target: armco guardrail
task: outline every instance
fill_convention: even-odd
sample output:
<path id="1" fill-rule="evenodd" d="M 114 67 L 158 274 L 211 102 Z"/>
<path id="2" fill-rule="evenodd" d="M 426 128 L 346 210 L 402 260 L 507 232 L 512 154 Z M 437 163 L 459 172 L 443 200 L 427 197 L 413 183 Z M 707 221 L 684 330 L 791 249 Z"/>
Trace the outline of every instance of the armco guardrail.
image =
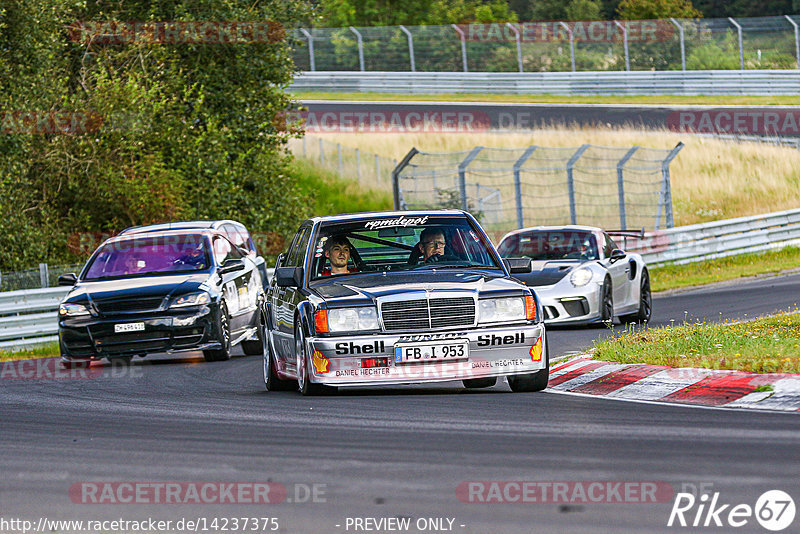
<path id="1" fill-rule="evenodd" d="M 13 350 L 33 345 L 55 341 L 58 339 L 58 319 L 57 312 L 60 303 L 72 287 L 54 287 L 50 288 L 0 292 L 0 349 Z M 272 277 L 274 269 L 270 268 L 267 272 L 268 276 Z"/>
<path id="2" fill-rule="evenodd" d="M 629 243 L 628 249 L 642 254 L 648 265 L 657 265 L 671 262 L 679 264 L 771 249 L 800 244 L 800 209 L 795 209 L 767 214 L 711 222 L 646 233 L 643 241 Z"/>
<path id="3" fill-rule="evenodd" d="M 696 71 L 650 71 L 532 72 L 519 73 L 499 72 L 346 72 L 339 71 L 319 72 L 304 72 L 296 76 L 289 91 L 366 92 L 405 94 L 471 93 L 541 94 L 576 95 L 586 94 L 677 95 L 734 95 L 747 94 L 770 95 L 797 95 L 800 91 L 800 70 L 700 70 Z"/>

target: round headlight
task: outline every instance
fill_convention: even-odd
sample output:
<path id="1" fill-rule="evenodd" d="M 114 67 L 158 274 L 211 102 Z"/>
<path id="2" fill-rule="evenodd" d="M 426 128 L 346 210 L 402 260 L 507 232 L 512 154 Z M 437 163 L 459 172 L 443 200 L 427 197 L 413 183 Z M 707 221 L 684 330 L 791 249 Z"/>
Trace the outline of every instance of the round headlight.
<path id="1" fill-rule="evenodd" d="M 593 274 L 591 270 L 585 267 L 574 270 L 570 276 L 570 281 L 574 287 L 580 287 L 584 286 L 590 282 L 593 276 Z"/>

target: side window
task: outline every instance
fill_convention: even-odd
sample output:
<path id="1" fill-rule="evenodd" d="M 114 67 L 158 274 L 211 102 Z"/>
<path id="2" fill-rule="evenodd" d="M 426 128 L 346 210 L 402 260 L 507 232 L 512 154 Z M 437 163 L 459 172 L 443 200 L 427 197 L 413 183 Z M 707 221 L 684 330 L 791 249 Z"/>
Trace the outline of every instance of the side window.
<path id="1" fill-rule="evenodd" d="M 606 258 L 610 257 L 611 253 L 614 249 L 619 248 L 607 234 L 603 233 L 604 241 L 604 257 Z"/>
<path id="2" fill-rule="evenodd" d="M 293 267 L 300 266 L 304 257 L 305 248 L 307 246 L 310 234 L 310 227 L 305 227 L 298 232 L 287 255 L 287 259 L 283 265 Z"/>
<path id="3" fill-rule="evenodd" d="M 306 256 L 306 253 L 310 238 L 312 232 L 310 227 L 307 227 L 299 243 L 297 251 L 297 255 L 295 259 L 295 266 L 303 266 L 304 261 Z"/>
<path id="4" fill-rule="evenodd" d="M 228 240 L 224 238 L 220 237 L 215 237 L 213 247 L 215 260 L 218 265 L 222 265 L 226 259 L 230 258 L 233 248 Z"/>

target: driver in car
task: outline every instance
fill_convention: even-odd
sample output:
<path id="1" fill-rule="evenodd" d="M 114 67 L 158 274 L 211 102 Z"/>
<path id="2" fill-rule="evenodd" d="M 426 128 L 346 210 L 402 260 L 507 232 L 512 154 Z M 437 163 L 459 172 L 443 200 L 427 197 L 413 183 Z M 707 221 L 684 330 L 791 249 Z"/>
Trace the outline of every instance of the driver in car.
<path id="1" fill-rule="evenodd" d="M 445 236 L 442 230 L 438 228 L 425 228 L 420 235 L 420 239 L 419 248 L 422 254 L 423 261 L 428 262 L 431 257 L 435 255 L 444 256 L 446 243 Z M 435 261 L 436 259 L 430 261 Z"/>

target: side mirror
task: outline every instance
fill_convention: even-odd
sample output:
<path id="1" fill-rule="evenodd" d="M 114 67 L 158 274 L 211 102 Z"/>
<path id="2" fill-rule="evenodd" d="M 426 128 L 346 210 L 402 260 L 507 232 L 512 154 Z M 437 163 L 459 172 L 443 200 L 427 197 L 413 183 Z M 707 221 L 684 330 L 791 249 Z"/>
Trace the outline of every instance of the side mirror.
<path id="1" fill-rule="evenodd" d="M 240 271 L 245 269 L 245 264 L 243 259 L 236 258 L 232 258 L 225 261 L 221 267 L 220 266 L 219 273 L 222 275 L 227 274 L 233 272 Z"/>
<path id="2" fill-rule="evenodd" d="M 275 276 L 276 282 L 279 287 L 301 287 L 304 276 L 303 267 L 280 267 L 275 270 Z"/>
<path id="3" fill-rule="evenodd" d="M 59 286 L 74 286 L 77 282 L 77 277 L 75 273 L 66 273 L 58 276 L 57 282 Z"/>
<path id="4" fill-rule="evenodd" d="M 506 258 L 502 260 L 507 270 L 512 274 L 524 274 L 532 272 L 532 263 L 530 258 Z"/>
<path id="5" fill-rule="evenodd" d="M 613 263 L 617 261 L 626 257 L 626 253 L 623 250 L 619 249 L 613 249 L 609 258 L 610 262 Z"/>

